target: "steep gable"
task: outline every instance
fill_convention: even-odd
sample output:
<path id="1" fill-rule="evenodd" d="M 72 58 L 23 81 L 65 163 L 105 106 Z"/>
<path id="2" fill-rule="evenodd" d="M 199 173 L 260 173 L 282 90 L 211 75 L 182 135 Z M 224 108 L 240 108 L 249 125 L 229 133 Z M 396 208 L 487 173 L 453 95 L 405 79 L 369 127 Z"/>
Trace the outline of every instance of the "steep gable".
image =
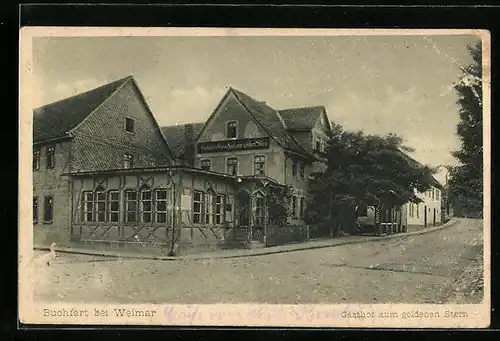
<path id="1" fill-rule="evenodd" d="M 245 109 L 271 138 L 284 148 L 290 151 L 306 156 L 310 156 L 308 152 L 290 135 L 287 132 L 286 127 L 286 123 L 277 111 L 269 106 L 265 103 L 256 100 L 244 93 L 231 87 L 230 89 L 236 96 Z"/>
<path id="2" fill-rule="evenodd" d="M 166 140 L 175 158 L 182 158 L 186 150 L 186 146 L 194 145 L 196 139 L 206 123 L 192 123 L 187 125 L 192 126 L 192 135 L 190 138 L 186 132 L 186 125 L 163 126 L 161 127 L 162 133 Z"/>
<path id="3" fill-rule="evenodd" d="M 86 92 L 34 109 L 33 136 L 33 143 L 42 142 L 67 137 L 69 136 L 69 131 L 77 126 L 108 98 L 132 77 L 128 76 Z"/>

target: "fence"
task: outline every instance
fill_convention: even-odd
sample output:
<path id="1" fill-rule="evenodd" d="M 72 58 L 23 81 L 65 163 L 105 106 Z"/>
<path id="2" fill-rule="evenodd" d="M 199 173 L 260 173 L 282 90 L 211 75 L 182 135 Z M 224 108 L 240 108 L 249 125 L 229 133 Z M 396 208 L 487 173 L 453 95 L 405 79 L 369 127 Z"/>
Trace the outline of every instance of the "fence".
<path id="1" fill-rule="evenodd" d="M 307 241 L 308 237 L 308 230 L 306 226 L 302 225 L 287 225 L 283 226 L 268 226 L 267 231 L 266 246 L 274 246 L 295 243 L 303 242 Z"/>

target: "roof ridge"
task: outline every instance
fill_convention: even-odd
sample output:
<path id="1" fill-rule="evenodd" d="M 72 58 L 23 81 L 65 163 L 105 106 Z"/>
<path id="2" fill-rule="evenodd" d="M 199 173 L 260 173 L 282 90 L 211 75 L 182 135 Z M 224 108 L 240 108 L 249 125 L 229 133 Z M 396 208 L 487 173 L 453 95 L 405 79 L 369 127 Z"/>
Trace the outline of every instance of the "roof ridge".
<path id="1" fill-rule="evenodd" d="M 132 75 L 128 75 L 130 76 L 125 77 L 112 81 L 82 92 L 54 101 L 33 109 L 33 111 L 38 111 L 52 105 L 55 105 L 59 103 L 73 98 L 79 96 L 85 95 L 92 92 L 96 91 L 111 85 L 115 83 L 118 84 L 123 84 L 127 81 L 134 78 L 133 77 Z M 108 96 L 108 97 L 112 95 L 112 93 Z M 117 86 L 117 90 L 118 88 L 120 86 Z"/>

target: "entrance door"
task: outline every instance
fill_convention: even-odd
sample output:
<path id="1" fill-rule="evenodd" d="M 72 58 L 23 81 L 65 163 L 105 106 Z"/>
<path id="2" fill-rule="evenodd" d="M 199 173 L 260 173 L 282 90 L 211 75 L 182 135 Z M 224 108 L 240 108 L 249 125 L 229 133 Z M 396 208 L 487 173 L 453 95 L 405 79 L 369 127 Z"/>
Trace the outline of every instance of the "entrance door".
<path id="1" fill-rule="evenodd" d="M 427 227 L 427 206 L 424 206 L 424 227 Z"/>
<path id="2" fill-rule="evenodd" d="M 434 207 L 433 212 L 433 226 L 437 225 L 436 224 L 436 210 Z"/>

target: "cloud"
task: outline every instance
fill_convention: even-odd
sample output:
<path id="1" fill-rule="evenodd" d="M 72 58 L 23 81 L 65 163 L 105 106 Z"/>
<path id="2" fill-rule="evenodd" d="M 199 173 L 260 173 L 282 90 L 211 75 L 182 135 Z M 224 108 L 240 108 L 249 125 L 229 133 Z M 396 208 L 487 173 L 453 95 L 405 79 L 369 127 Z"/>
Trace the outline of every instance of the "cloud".
<path id="1" fill-rule="evenodd" d="M 225 93 L 226 89 L 222 88 L 214 88 L 210 89 L 199 86 L 188 88 L 174 88 L 165 95 L 155 96 L 154 102 L 151 98 L 151 107 L 160 125 L 171 125 L 195 122 L 204 122 L 213 111 Z"/>

